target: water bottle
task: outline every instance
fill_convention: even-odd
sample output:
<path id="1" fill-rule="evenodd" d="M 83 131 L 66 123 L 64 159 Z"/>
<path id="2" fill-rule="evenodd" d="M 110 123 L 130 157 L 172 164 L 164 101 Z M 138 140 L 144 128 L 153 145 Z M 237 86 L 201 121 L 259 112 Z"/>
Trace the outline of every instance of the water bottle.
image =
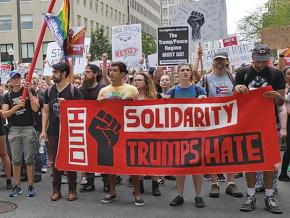
<path id="1" fill-rule="evenodd" d="M 38 153 L 39 152 L 40 154 L 44 154 L 45 152 L 45 148 L 46 144 L 45 139 L 41 139 L 39 142 L 40 145 Z"/>

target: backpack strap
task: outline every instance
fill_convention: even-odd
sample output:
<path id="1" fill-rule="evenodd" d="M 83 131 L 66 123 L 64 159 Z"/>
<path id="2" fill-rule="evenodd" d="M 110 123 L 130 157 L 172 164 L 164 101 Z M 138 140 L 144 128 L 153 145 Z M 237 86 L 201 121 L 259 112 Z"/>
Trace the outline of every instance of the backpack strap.
<path id="1" fill-rule="evenodd" d="M 196 98 L 198 98 L 200 94 L 200 86 L 196 84 L 194 84 L 196 96 Z"/>
<path id="2" fill-rule="evenodd" d="M 170 96 L 170 98 L 174 98 L 175 94 L 175 92 L 176 86 L 174 86 L 170 89 L 172 90 Z"/>

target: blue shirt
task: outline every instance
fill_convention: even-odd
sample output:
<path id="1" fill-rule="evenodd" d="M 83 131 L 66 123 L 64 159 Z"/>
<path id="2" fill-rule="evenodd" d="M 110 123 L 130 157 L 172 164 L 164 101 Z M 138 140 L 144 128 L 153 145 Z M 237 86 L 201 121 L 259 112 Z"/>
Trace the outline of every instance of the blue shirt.
<path id="1" fill-rule="evenodd" d="M 177 85 L 173 87 L 169 90 L 167 91 L 166 95 L 171 96 L 173 96 L 172 95 L 174 91 L 174 95 L 173 98 L 197 98 L 196 90 L 195 86 L 197 86 L 194 84 L 187 88 L 182 88 L 178 85 Z M 206 95 L 206 92 L 204 88 L 200 86 L 196 87 L 199 89 L 199 95 Z"/>

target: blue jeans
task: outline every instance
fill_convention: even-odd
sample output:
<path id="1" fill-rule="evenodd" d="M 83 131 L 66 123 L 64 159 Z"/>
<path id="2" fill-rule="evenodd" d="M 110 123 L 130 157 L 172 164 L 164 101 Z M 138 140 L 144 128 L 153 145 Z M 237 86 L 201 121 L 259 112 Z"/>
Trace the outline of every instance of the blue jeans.
<path id="1" fill-rule="evenodd" d="M 43 167 L 47 166 L 47 150 L 45 146 L 44 152 L 43 154 L 39 153 L 39 149 L 40 145 L 39 142 L 39 138 L 40 132 L 37 132 L 36 147 L 35 164 L 35 174 L 37 175 L 41 175 L 42 173 L 42 171 L 41 171 Z"/>

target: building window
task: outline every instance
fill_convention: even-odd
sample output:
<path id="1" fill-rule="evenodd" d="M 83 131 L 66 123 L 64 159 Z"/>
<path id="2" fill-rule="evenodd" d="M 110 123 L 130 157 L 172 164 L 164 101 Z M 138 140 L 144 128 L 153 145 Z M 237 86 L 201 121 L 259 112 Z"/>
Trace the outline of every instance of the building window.
<path id="1" fill-rule="evenodd" d="M 105 15 L 108 16 L 108 5 L 106 5 L 106 8 Z"/>
<path id="2" fill-rule="evenodd" d="M 168 25 L 167 20 L 162 20 L 162 26 L 167 26 Z"/>
<path id="3" fill-rule="evenodd" d="M 168 0 L 169 5 L 170 4 L 174 4 L 174 0 Z"/>
<path id="4" fill-rule="evenodd" d="M 79 4 L 79 0 L 77 0 L 77 4 Z"/>
<path id="5" fill-rule="evenodd" d="M 163 8 L 162 11 L 162 16 L 168 17 L 166 16 L 168 16 L 168 12 L 167 8 Z"/>
<path id="6" fill-rule="evenodd" d="M 114 20 L 117 21 L 117 10 L 115 10 L 115 15 Z"/>
<path id="7" fill-rule="evenodd" d="M 86 18 L 84 18 L 84 26 L 87 27 L 88 27 L 88 19 Z"/>
<path id="8" fill-rule="evenodd" d="M 95 11 L 98 12 L 98 7 L 99 1 L 97 0 L 95 2 Z"/>
<path id="9" fill-rule="evenodd" d="M 77 15 L 77 26 L 81 26 L 81 16 L 79 15 Z"/>
<path id="10" fill-rule="evenodd" d="M 105 3 L 101 2 L 101 15 L 105 14 L 104 13 L 104 4 Z"/>
<path id="11" fill-rule="evenodd" d="M 11 16 L 0 16 L 0 31 L 7 31 L 12 30 L 12 21 Z"/>
<path id="12" fill-rule="evenodd" d="M 6 3 L 11 2 L 11 0 L 0 0 L 0 3 Z"/>
<path id="13" fill-rule="evenodd" d="M 119 12 L 119 23 L 121 23 L 121 12 Z"/>
<path id="14" fill-rule="evenodd" d="M 110 16 L 112 20 L 113 18 L 113 13 L 114 11 L 112 7 L 110 7 Z"/>
<path id="15" fill-rule="evenodd" d="M 109 27 L 106 27 L 106 32 L 107 38 L 108 38 L 110 34 Z"/>
<path id="16" fill-rule="evenodd" d="M 31 2 L 33 0 L 19 0 L 22 2 Z"/>
<path id="17" fill-rule="evenodd" d="M 83 0 L 83 4 L 85 8 L 86 6 L 86 0 Z"/>
<path id="18" fill-rule="evenodd" d="M 162 3 L 163 4 L 167 4 L 167 0 L 163 0 Z"/>
<path id="19" fill-rule="evenodd" d="M 91 19 L 90 23 L 91 27 L 90 31 L 91 29 L 91 34 L 93 32 L 94 28 L 94 23 Z"/>
<path id="20" fill-rule="evenodd" d="M 33 29 L 33 26 L 32 15 L 21 15 L 21 29 L 24 30 L 29 30 Z"/>
<path id="21" fill-rule="evenodd" d="M 30 63 L 32 60 L 34 52 L 34 43 L 22 43 L 22 62 L 25 63 Z"/>
<path id="22" fill-rule="evenodd" d="M 96 30 L 100 29 L 99 28 L 99 24 L 100 23 L 96 22 Z"/>
<path id="23" fill-rule="evenodd" d="M 93 5 L 93 0 L 90 0 L 90 8 L 92 11 Z"/>
<path id="24" fill-rule="evenodd" d="M 42 45 L 42 49 L 43 59 L 44 61 L 47 55 L 47 51 L 48 43 L 51 43 L 49 42 L 43 42 Z"/>
<path id="25" fill-rule="evenodd" d="M 125 15 L 123 13 L 122 18 L 123 22 L 121 23 L 125 24 Z"/>
<path id="26" fill-rule="evenodd" d="M 8 51 L 10 48 L 13 49 L 13 44 L 0 44 L 0 62 L 9 62 L 11 61 L 11 57 L 9 56 Z"/>

